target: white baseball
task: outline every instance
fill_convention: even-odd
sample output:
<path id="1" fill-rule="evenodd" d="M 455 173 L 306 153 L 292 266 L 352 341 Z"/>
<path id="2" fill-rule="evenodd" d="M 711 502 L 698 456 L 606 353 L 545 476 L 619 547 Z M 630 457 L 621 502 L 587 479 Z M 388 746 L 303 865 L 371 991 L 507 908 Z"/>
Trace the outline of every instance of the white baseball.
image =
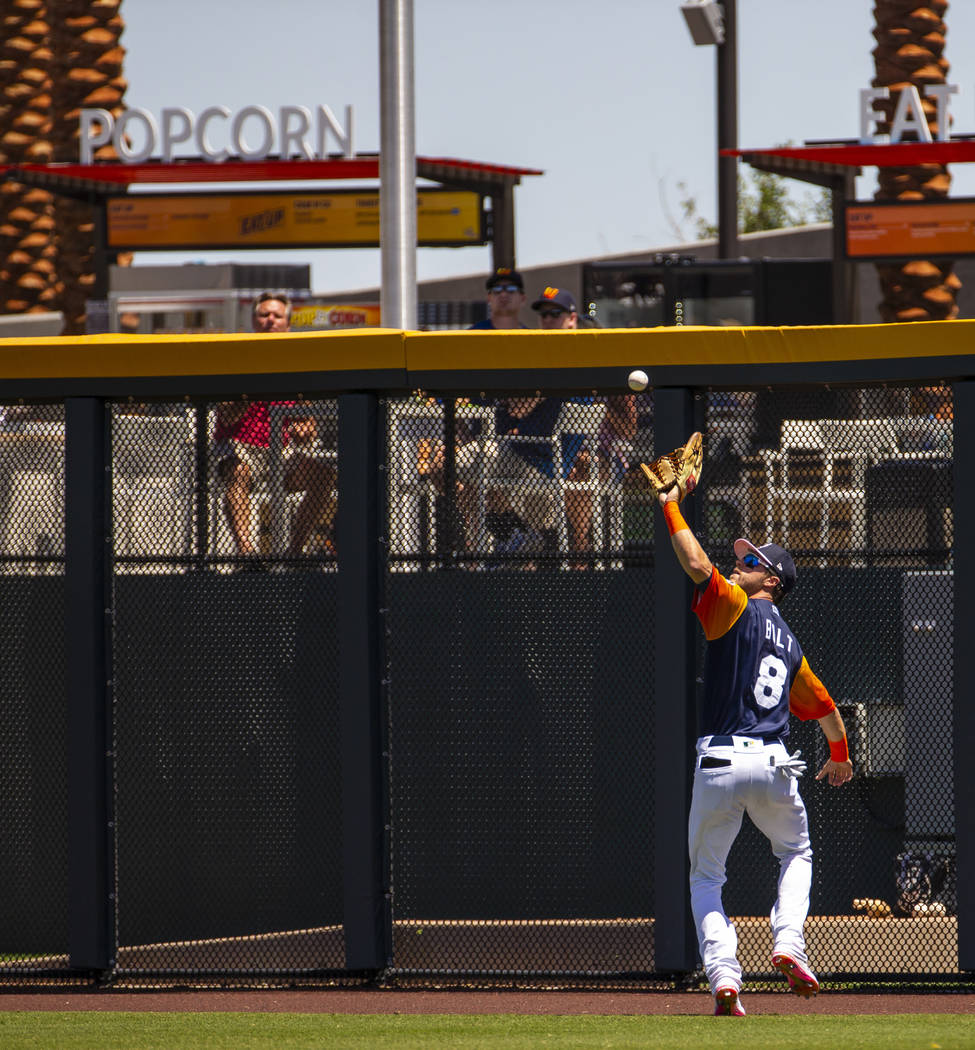
<path id="1" fill-rule="evenodd" d="M 635 369 L 629 373 L 628 380 L 628 384 L 631 389 L 638 392 L 646 390 L 649 383 L 649 378 L 646 372 L 639 369 Z"/>

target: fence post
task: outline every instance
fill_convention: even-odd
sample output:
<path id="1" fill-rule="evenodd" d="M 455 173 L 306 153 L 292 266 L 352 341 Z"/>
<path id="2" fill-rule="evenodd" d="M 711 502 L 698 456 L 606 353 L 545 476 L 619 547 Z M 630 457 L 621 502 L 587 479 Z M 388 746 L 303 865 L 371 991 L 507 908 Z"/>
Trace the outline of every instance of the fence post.
<path id="1" fill-rule="evenodd" d="M 337 515 L 340 703 L 341 715 L 343 875 L 346 967 L 351 970 L 380 970 L 387 966 L 391 936 L 389 925 L 391 914 L 387 905 L 384 820 L 385 794 L 383 781 L 382 684 L 383 627 L 381 608 L 384 534 L 380 495 L 381 476 L 378 431 L 378 398 L 372 394 L 358 393 L 339 395 L 339 499 Z"/>
<path id="2" fill-rule="evenodd" d="M 692 759 L 696 734 L 696 712 L 694 623 L 690 611 L 691 585 L 674 554 L 662 516 L 655 507 L 654 552 L 654 773 L 655 969 L 659 972 L 690 972 L 695 968 L 697 956 L 696 936 L 689 906 L 687 833 L 692 777 Z M 688 388 L 654 388 L 654 439 L 656 454 L 681 445 L 695 428 L 693 394 Z M 693 529 L 700 500 L 691 499 L 683 503 L 684 514 Z"/>
<path id="3" fill-rule="evenodd" d="M 953 692 L 954 800 L 957 878 L 958 965 L 960 970 L 975 970 L 975 810 L 970 804 L 974 787 L 972 756 L 975 752 L 975 708 L 971 701 L 969 656 L 975 648 L 975 555 L 970 540 L 975 531 L 975 381 L 958 381 L 953 386 L 953 525 L 952 553 L 953 563 Z"/>
<path id="4" fill-rule="evenodd" d="M 112 790 L 111 658 L 110 503 L 110 436 L 103 399 L 79 397 L 65 400 L 65 528 L 68 791 L 68 924 L 69 964 L 73 970 L 108 971 L 115 964 L 114 801 Z"/>

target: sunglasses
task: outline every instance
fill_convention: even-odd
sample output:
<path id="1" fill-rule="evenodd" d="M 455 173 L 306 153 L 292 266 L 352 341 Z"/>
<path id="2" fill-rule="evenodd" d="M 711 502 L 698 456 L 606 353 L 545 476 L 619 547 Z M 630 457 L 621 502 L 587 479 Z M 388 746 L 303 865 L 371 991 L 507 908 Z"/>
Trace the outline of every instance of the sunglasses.
<path id="1" fill-rule="evenodd" d="M 767 566 L 759 559 L 757 555 L 751 552 L 747 552 L 741 559 L 743 565 L 747 568 L 753 570 L 758 568 L 767 569 Z"/>
<path id="2" fill-rule="evenodd" d="M 546 318 L 557 318 L 563 316 L 567 311 L 559 309 L 550 309 L 539 311 L 541 317 Z"/>
<path id="3" fill-rule="evenodd" d="M 520 291 L 520 288 L 514 284 L 499 284 L 494 286 L 489 290 L 493 293 L 505 292 L 512 293 Z"/>

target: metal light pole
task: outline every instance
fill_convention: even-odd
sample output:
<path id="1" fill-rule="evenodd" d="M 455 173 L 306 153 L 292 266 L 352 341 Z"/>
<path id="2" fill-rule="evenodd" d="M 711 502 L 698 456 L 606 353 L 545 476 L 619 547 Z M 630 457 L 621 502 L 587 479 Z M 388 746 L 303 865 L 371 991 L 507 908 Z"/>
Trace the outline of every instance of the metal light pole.
<path id="1" fill-rule="evenodd" d="M 737 57 L 736 0 L 685 0 L 681 8 L 695 45 L 716 45 L 717 61 L 716 77 L 717 169 L 718 258 L 737 258 L 739 254 L 737 225 L 738 221 L 738 162 L 736 157 L 722 157 L 721 150 L 737 149 Z"/>
<path id="2" fill-rule="evenodd" d="M 379 0 L 380 69 L 380 191 L 381 321 L 384 326 L 414 330 L 417 325 L 416 246 L 417 242 L 413 22 L 413 0 Z"/>
<path id="3" fill-rule="evenodd" d="M 718 171 L 717 175 L 718 195 L 718 257 L 724 259 L 738 258 L 739 254 L 738 231 L 738 158 L 733 156 L 721 156 L 721 150 L 736 149 L 738 144 L 738 108 L 737 101 L 738 85 L 737 62 L 736 0 L 723 0 L 724 39 L 717 47 L 717 121 Z"/>

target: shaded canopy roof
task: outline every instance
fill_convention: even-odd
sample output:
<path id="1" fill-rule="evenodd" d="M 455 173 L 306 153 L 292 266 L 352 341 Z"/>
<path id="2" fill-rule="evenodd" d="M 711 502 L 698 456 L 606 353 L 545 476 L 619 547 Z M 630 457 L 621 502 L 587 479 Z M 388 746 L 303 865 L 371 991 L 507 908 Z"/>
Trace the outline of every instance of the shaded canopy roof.
<path id="1" fill-rule="evenodd" d="M 101 162 L 86 165 L 80 163 L 16 164 L 0 165 L 0 177 L 24 183 L 71 191 L 116 192 L 134 184 L 308 181 L 379 178 L 379 155 L 360 155 L 352 158 L 235 160 L 216 162 L 195 158 L 181 159 L 173 162 L 149 161 L 139 163 Z M 447 158 L 417 157 L 417 177 L 443 183 L 453 183 L 471 187 L 478 185 L 518 184 L 523 176 L 544 174 L 541 170 Z"/>
<path id="2" fill-rule="evenodd" d="M 721 150 L 722 155 L 740 157 L 748 162 L 753 158 L 789 160 L 802 164 L 826 164 L 845 168 L 854 167 L 912 167 L 927 164 L 967 163 L 975 161 L 975 139 L 952 139 L 945 142 L 905 142 L 889 144 L 831 143 L 814 144 L 797 147 L 777 147 L 757 150 L 751 149 Z"/>

